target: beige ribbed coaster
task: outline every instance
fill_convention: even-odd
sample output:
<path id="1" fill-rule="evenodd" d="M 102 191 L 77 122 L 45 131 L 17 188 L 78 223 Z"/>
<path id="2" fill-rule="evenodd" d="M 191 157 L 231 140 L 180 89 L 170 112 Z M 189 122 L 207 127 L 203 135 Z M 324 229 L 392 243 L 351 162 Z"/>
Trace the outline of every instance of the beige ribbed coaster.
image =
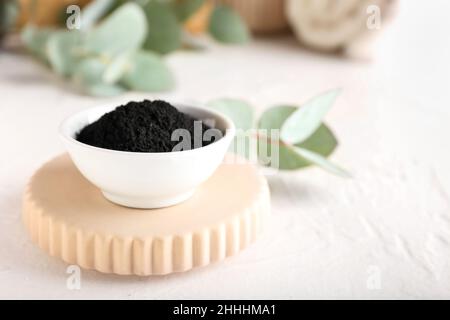
<path id="1" fill-rule="evenodd" d="M 186 271 L 195 267 L 204 266 L 235 254 L 255 240 L 260 233 L 270 210 L 270 195 L 265 178 L 250 164 L 222 164 L 210 179 L 198 188 L 193 197 L 181 204 L 167 208 L 147 210 L 133 209 L 116 205 L 106 200 L 98 189 L 86 180 L 77 170 L 67 155 L 61 155 L 44 165 L 31 179 L 24 196 L 23 218 L 25 224 L 33 239 L 40 247 L 51 255 L 62 258 L 65 262 L 106 273 L 145 275 L 154 275 Z"/>

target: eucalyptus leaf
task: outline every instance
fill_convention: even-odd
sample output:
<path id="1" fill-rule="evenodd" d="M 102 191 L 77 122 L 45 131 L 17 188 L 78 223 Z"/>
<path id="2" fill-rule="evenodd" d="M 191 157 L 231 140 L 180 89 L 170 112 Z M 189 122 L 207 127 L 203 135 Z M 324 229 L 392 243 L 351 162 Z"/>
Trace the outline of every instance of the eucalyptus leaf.
<path id="1" fill-rule="evenodd" d="M 77 55 L 77 50 L 81 44 L 82 36 L 80 32 L 75 30 L 73 31 L 60 31 L 56 32 L 50 36 L 46 44 L 46 51 L 48 60 L 53 70 L 58 74 L 63 76 L 67 76 L 72 74 L 79 59 Z"/>
<path id="2" fill-rule="evenodd" d="M 39 28 L 32 25 L 27 25 L 22 29 L 21 36 L 22 41 L 26 48 L 34 55 L 42 60 L 47 61 L 47 55 L 46 50 L 47 42 L 50 36 L 54 34 L 55 31 L 53 29 L 45 28 Z"/>
<path id="3" fill-rule="evenodd" d="M 141 91 L 163 91 L 171 89 L 174 85 L 174 79 L 171 72 L 159 55 L 148 51 L 138 51 L 131 59 L 131 64 L 129 70 L 124 76 L 121 81 L 128 88 Z"/>
<path id="4" fill-rule="evenodd" d="M 77 65 L 75 73 L 73 75 L 73 80 L 76 85 L 83 91 L 90 95 L 104 97 L 110 96 L 114 96 L 122 93 L 125 90 L 121 86 L 112 84 L 105 83 L 103 80 L 104 74 L 107 69 L 107 63 L 98 58 L 85 58 Z"/>
<path id="5" fill-rule="evenodd" d="M 208 102 L 207 106 L 228 116 L 234 123 L 237 129 L 247 130 L 254 127 L 254 109 L 250 104 L 245 101 L 234 99 L 226 98 L 222 98 L 224 99 L 219 99 Z"/>
<path id="6" fill-rule="evenodd" d="M 109 57 L 113 57 L 119 54 L 140 48 L 144 41 L 147 33 L 147 23 L 145 15 L 141 7 L 135 3 L 131 2 L 119 7 L 98 26 L 94 29 L 88 32 L 85 43 L 85 47 L 88 52 L 100 54 Z"/>
<path id="7" fill-rule="evenodd" d="M 185 21 L 201 7 L 205 2 L 205 0 L 172 0 L 171 4 L 179 21 Z"/>
<path id="8" fill-rule="evenodd" d="M 81 30 L 87 30 L 91 28 L 113 8 L 118 1 L 116 0 L 94 0 L 84 7 L 82 11 L 82 19 Z"/>
<path id="9" fill-rule="evenodd" d="M 331 173 L 335 174 L 339 176 L 347 178 L 352 177 L 346 170 L 331 162 L 326 159 L 326 158 L 319 154 L 303 148 L 292 146 L 290 146 L 291 150 L 296 153 L 303 158 L 312 163 Z"/>
<path id="10" fill-rule="evenodd" d="M 233 43 L 238 44 L 247 42 L 250 38 L 250 34 L 248 29 L 245 23 L 239 15 L 233 11 L 230 7 L 223 5 L 217 5 L 214 10 L 210 19 L 209 30 L 212 36 L 217 40 L 226 43 Z"/>
<path id="11" fill-rule="evenodd" d="M 321 124 L 324 117 L 331 107 L 341 90 L 332 90 L 318 96 L 308 101 L 286 119 L 281 128 L 281 140 L 289 144 L 294 144 L 303 142 L 312 134 L 316 131 Z"/>
<path id="12" fill-rule="evenodd" d="M 148 23 L 148 34 L 144 46 L 145 49 L 158 52 L 158 53 L 165 54 L 178 49 L 181 45 L 181 27 L 176 16 L 169 3 L 154 1 L 150 1 L 143 7 L 144 9 Z"/>
<path id="13" fill-rule="evenodd" d="M 86 88 L 95 85 L 103 83 L 103 75 L 106 69 L 107 64 L 98 58 L 86 58 L 79 62 L 77 66 L 73 75 L 73 80 L 75 84 L 82 88 Z"/>
<path id="14" fill-rule="evenodd" d="M 229 117 L 233 122 L 237 130 L 236 135 L 228 151 L 236 153 L 249 159 L 252 152 L 257 150 L 251 150 L 251 146 L 250 139 L 254 139 L 255 137 L 248 135 L 247 130 L 254 128 L 255 116 L 253 107 L 245 101 L 227 98 L 223 98 L 207 102 L 208 107 Z M 243 144 L 241 146 L 237 143 Z"/>
<path id="15" fill-rule="evenodd" d="M 286 119 L 294 113 L 298 108 L 294 106 L 276 106 L 265 111 L 260 118 L 258 126 L 259 129 L 265 129 L 268 136 L 260 136 L 258 140 L 258 148 L 264 148 L 267 152 L 269 158 L 273 152 L 271 147 L 273 143 L 278 143 L 279 147 L 279 168 L 283 170 L 294 170 L 306 167 L 312 164 L 311 162 L 302 157 L 279 141 L 274 142 L 270 140 L 270 129 L 279 130 L 281 128 Z M 325 157 L 329 156 L 333 152 L 337 145 L 337 141 L 332 132 L 324 123 L 305 141 L 295 145 L 295 146 L 307 149 L 317 153 Z"/>
<path id="16" fill-rule="evenodd" d="M 109 84 L 113 84 L 119 81 L 126 73 L 131 67 L 132 61 L 131 61 L 134 55 L 134 52 L 128 52 L 121 54 L 114 58 L 108 65 L 105 70 L 103 74 L 103 82 Z"/>

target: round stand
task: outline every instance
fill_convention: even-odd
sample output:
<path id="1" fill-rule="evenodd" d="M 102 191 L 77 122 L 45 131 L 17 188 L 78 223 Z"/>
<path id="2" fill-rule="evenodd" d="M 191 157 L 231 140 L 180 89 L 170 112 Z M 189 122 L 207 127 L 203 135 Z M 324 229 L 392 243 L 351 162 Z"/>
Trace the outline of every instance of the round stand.
<path id="1" fill-rule="evenodd" d="M 236 254 L 257 238 L 270 211 L 270 197 L 266 181 L 251 164 L 222 164 L 210 179 L 200 186 L 192 197 L 179 205 L 165 208 L 146 210 L 126 208 L 112 203 L 105 199 L 100 190 L 87 181 L 77 170 L 67 155 L 61 155 L 44 165 L 31 179 L 24 196 L 23 218 L 26 226 L 35 242 L 51 255 L 59 257 L 68 263 L 107 273 L 144 275 L 165 274 L 184 271 L 200 266 L 204 266 Z"/>

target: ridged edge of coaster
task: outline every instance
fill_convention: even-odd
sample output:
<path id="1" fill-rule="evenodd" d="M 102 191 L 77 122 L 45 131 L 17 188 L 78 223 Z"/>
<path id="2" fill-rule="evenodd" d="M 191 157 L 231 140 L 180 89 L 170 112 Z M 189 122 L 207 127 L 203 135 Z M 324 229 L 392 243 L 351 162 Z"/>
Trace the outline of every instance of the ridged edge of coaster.
<path id="1" fill-rule="evenodd" d="M 32 198 L 31 187 L 34 177 L 30 181 L 24 194 L 23 203 L 23 221 L 33 240 L 39 247 L 53 256 L 58 257 L 70 264 L 76 264 L 83 268 L 96 270 L 105 273 L 112 273 L 122 275 L 137 275 L 141 276 L 158 275 L 187 271 L 193 268 L 203 266 L 220 261 L 239 252 L 255 240 L 263 230 L 266 219 L 270 212 L 270 194 L 266 179 L 259 174 L 262 186 L 257 198 L 253 205 L 242 212 L 233 214 L 227 221 L 184 234 L 177 234 L 161 237 L 122 237 L 109 234 L 87 231 L 63 221 L 59 221 L 46 214 Z"/>

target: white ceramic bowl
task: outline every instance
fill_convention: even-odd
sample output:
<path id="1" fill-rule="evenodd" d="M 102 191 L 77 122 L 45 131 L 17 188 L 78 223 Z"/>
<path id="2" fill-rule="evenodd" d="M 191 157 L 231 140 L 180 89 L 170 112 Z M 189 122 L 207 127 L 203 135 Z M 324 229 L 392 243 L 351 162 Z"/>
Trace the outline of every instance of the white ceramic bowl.
<path id="1" fill-rule="evenodd" d="M 85 126 L 97 120 L 104 114 L 115 109 L 115 106 L 98 107 L 82 111 L 64 120 L 59 129 L 60 135 L 73 161 L 83 176 L 100 189 L 105 197 L 114 203 L 135 208 L 158 208 L 177 204 L 189 198 L 195 191 L 196 187 L 209 178 L 220 164 L 224 157 L 235 133 L 235 128 L 233 123 L 228 117 L 208 109 L 177 104 L 172 104 L 180 111 L 190 115 L 200 120 L 211 119 L 215 120 L 215 127 L 221 130 L 224 134 L 222 138 L 206 146 L 190 150 L 174 152 L 152 153 L 129 152 L 112 150 L 91 146 L 80 142 L 75 139 L 76 134 Z"/>

